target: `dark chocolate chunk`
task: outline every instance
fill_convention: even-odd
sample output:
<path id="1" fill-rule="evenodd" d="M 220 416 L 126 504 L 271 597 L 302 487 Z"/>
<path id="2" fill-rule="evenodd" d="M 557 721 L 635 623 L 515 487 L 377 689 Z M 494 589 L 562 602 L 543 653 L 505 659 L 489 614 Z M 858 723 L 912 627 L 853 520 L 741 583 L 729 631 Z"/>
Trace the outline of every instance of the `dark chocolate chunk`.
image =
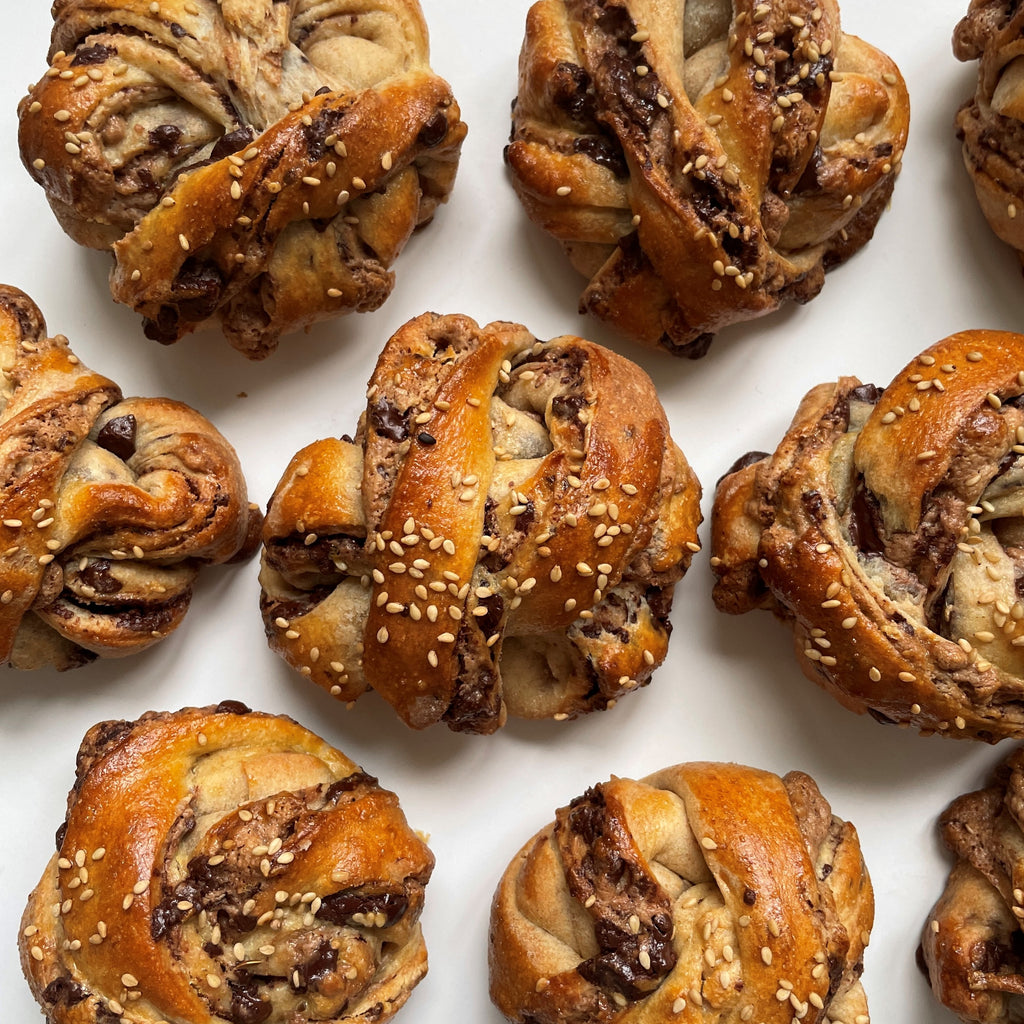
<path id="1" fill-rule="evenodd" d="M 398 443 L 408 437 L 405 415 L 392 404 L 384 398 L 380 398 L 369 410 L 370 422 L 378 434 Z"/>
<path id="2" fill-rule="evenodd" d="M 439 144 L 447 136 L 448 127 L 447 118 L 444 112 L 439 110 L 421 128 L 417 136 L 417 141 L 425 147 L 430 148 Z"/>
<path id="3" fill-rule="evenodd" d="M 234 153 L 248 145 L 254 137 L 254 133 L 251 127 L 244 126 L 220 137 L 211 152 L 211 160 L 218 161 Z"/>
<path id="4" fill-rule="evenodd" d="M 269 1018 L 273 1010 L 272 1003 L 264 1001 L 260 998 L 256 981 L 243 970 L 237 969 L 235 979 L 229 979 L 228 984 L 231 992 L 230 1017 L 233 1024 L 261 1024 Z"/>
<path id="5" fill-rule="evenodd" d="M 117 49 L 100 44 L 84 46 L 78 48 L 71 62 L 71 67 L 100 64 L 104 62 L 112 56 L 117 54 Z"/>
<path id="6" fill-rule="evenodd" d="M 338 950 L 333 947 L 330 942 L 325 940 L 317 948 L 313 956 L 303 967 L 303 971 L 307 984 L 315 988 L 319 982 L 337 972 Z"/>
<path id="7" fill-rule="evenodd" d="M 88 991 L 83 987 L 66 976 L 59 976 L 49 983 L 43 991 L 42 996 L 43 1001 L 50 1004 L 57 1004 L 69 1007 L 76 1005 L 88 997 Z"/>
<path id="8" fill-rule="evenodd" d="M 357 923 L 352 920 L 355 915 L 384 914 L 386 922 L 385 926 L 389 927 L 399 921 L 409 909 L 409 898 L 404 892 L 369 892 L 361 888 L 351 888 L 323 897 L 320 908 L 316 916 L 330 923 L 343 926 Z"/>
<path id="9" fill-rule="evenodd" d="M 242 715 L 250 713 L 252 709 L 240 701 L 229 699 L 220 702 L 216 707 L 215 711 L 218 713 L 226 713 L 238 715 Z"/>
<path id="10" fill-rule="evenodd" d="M 99 431 L 96 439 L 96 443 L 122 460 L 126 461 L 134 455 L 136 449 L 135 444 L 137 429 L 137 422 L 134 415 L 128 414 L 110 419 Z"/>
<path id="11" fill-rule="evenodd" d="M 326 791 L 324 797 L 325 803 L 337 803 L 344 794 L 354 792 L 358 789 L 370 789 L 378 787 L 378 779 L 364 772 L 357 770 L 348 776 L 331 784 Z"/>
<path id="12" fill-rule="evenodd" d="M 122 583 L 110 574 L 111 563 L 105 559 L 97 559 L 88 563 L 85 568 L 80 570 L 78 574 L 79 579 L 84 585 L 92 588 L 97 594 L 107 596 L 117 593 L 122 589 Z"/>
<path id="13" fill-rule="evenodd" d="M 148 137 L 150 144 L 156 148 L 163 149 L 173 153 L 177 150 L 180 141 L 184 133 L 182 129 L 176 125 L 167 123 L 159 125 L 150 130 Z"/>

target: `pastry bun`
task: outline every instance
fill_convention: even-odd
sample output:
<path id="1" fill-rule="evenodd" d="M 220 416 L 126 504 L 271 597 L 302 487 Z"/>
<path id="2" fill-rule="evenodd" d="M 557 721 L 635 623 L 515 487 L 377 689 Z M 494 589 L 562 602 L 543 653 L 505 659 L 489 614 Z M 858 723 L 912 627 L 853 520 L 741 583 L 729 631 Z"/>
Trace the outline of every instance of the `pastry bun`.
<path id="1" fill-rule="evenodd" d="M 653 5 L 631 0 L 613 5 L 594 0 L 540 0 L 530 9 L 519 67 L 519 88 L 506 156 L 514 187 L 529 217 L 561 242 L 572 263 L 588 280 L 579 305 L 634 341 L 690 357 L 702 356 L 719 328 L 769 313 L 786 301 L 807 302 L 820 291 L 826 270 L 848 258 L 869 240 L 892 191 L 908 134 L 909 96 L 897 66 L 882 52 L 842 30 L 836 0 L 772 0 L 758 3 L 681 0 Z"/>
<path id="2" fill-rule="evenodd" d="M 1021 506 L 1024 471 L 1024 336 L 1000 331 L 964 331 L 935 344 L 907 365 L 884 391 L 850 376 L 810 390 L 773 455 L 754 453 L 741 461 L 718 484 L 712 515 L 712 566 L 718 577 L 713 596 L 720 610 L 735 613 L 767 607 L 793 627 L 797 657 L 804 672 L 853 710 L 928 733 L 992 741 L 1024 733 L 1024 609 L 1017 588 L 1022 562 Z"/>
<path id="3" fill-rule="evenodd" d="M 707 1022 L 760 1021 L 771 1024 L 866 1020 L 867 1002 L 859 976 L 873 918 L 873 895 L 854 827 L 836 817 L 810 777 L 797 771 L 780 778 L 767 772 L 731 764 L 692 763 L 673 766 L 639 781 L 616 778 L 592 788 L 556 813 L 556 820 L 525 844 L 502 876 L 492 903 L 489 953 L 491 998 L 501 1012 L 517 1024 L 595 1024 L 616 1020 L 650 1024 L 691 1019 Z"/>
<path id="4" fill-rule="evenodd" d="M 79 753 L 76 780 L 54 854 L 27 906 L 20 931 L 21 961 L 31 988 L 51 1024 L 163 1020 L 174 1024 L 347 1022 L 388 1021 L 427 970 L 427 960 L 419 919 L 434 857 L 406 822 L 395 797 L 334 748 L 286 717 L 255 713 L 234 700 L 216 706 L 144 715 L 135 722 L 104 721 L 88 731 Z"/>
<path id="5" fill-rule="evenodd" d="M 63 335 L 48 336 L 41 311 L 24 292 L 0 284 L 0 458 L 4 470 L 0 494 L 0 660 L 19 668 L 72 667 L 97 656 L 115 657 L 140 651 L 171 633 L 185 616 L 200 567 L 249 557 L 257 545 L 262 516 L 247 500 L 246 483 L 235 451 L 207 419 L 184 404 L 164 398 L 124 398 L 115 383 L 83 366 Z"/>
<path id="6" fill-rule="evenodd" d="M 376 309 L 392 291 L 394 262 L 414 229 L 428 222 L 452 189 L 465 128 L 448 84 L 433 73 L 428 63 L 428 32 L 417 0 L 342 0 L 329 4 L 264 3 L 260 0 L 161 0 L 160 4 L 106 0 L 86 4 L 57 0 L 48 70 L 20 104 L 19 140 L 24 164 L 43 189 L 64 231 L 81 244 L 113 252 L 111 295 L 143 315 L 147 336 L 170 344 L 206 322 L 218 322 L 231 344 L 250 359 L 261 359 L 275 349 L 280 335 L 343 313 Z"/>
<path id="7" fill-rule="evenodd" d="M 700 488 L 695 476 L 673 440 L 652 382 L 634 363 L 582 339 L 566 335 L 543 343 L 516 323 L 493 323 L 482 328 L 465 316 L 425 314 L 407 323 L 388 341 L 374 371 L 356 437 L 316 441 L 295 455 L 271 498 L 264 530 L 263 613 L 270 645 L 294 667 L 344 702 L 374 688 L 415 729 L 442 721 L 454 730 L 489 733 L 513 716 L 565 718 L 607 707 L 648 680 L 667 652 L 672 591 L 697 549 Z"/>

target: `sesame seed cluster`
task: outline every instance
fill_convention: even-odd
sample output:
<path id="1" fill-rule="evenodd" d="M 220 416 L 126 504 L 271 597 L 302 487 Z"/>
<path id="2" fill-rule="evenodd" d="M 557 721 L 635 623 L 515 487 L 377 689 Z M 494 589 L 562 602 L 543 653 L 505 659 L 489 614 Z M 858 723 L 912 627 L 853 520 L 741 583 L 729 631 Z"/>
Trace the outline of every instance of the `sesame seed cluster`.
<path id="1" fill-rule="evenodd" d="M 836 817 L 810 777 L 797 771 L 784 777 L 737 765 L 690 763 L 673 766 L 639 781 L 620 778 L 595 786 L 556 813 L 556 820 L 526 843 L 504 872 L 492 905 L 489 959 L 491 998 L 510 1020 L 554 1024 L 568 1019 L 661 1021 L 709 1019 L 748 1022 L 839 1021 L 867 1024 L 869 1018 L 859 970 L 873 920 L 873 893 L 854 827 Z M 538 928 L 561 940 L 543 945 L 534 940 Z"/>
<path id="2" fill-rule="evenodd" d="M 718 577 L 714 594 L 719 609 L 737 614 L 758 607 L 770 609 L 793 627 L 801 668 L 849 708 L 922 731 L 991 741 L 1024 735 L 1024 608 L 1016 586 L 1022 570 L 1019 529 L 1024 448 L 1024 349 L 1020 335 L 995 331 L 964 331 L 935 344 L 906 366 L 884 391 L 849 377 L 811 390 L 774 455 L 752 454 L 718 484 L 712 516 L 712 566 Z"/>
<path id="3" fill-rule="evenodd" d="M 103 722 L 92 728 L 84 739 L 65 823 L 58 832 L 57 848 L 25 910 L 19 938 L 23 968 L 35 995 L 53 1019 L 65 1021 L 228 1021 L 251 1024 L 267 1020 L 390 1020 L 427 970 L 419 919 L 434 860 L 425 843 L 408 825 L 395 796 L 342 754 L 288 718 L 252 712 L 236 701 L 210 707 L 144 715 L 135 722 Z"/>
<path id="4" fill-rule="evenodd" d="M 1017 60 L 1024 37 L 1024 11 L 1015 5 L 980 0 L 971 4 L 967 14 L 956 26 L 952 37 L 955 57 L 964 62 L 977 61 L 978 76 L 974 95 L 964 102 L 956 116 L 956 131 L 961 141 L 964 165 L 973 183 L 979 205 L 992 230 L 1024 259 L 1024 217 L 1017 218 L 1024 210 L 1024 105 L 1021 98 L 1021 69 Z"/>
<path id="5" fill-rule="evenodd" d="M 650 379 L 633 363 L 574 336 L 540 342 L 520 325 L 500 323 L 480 327 L 467 317 L 426 314 L 401 327 L 381 352 L 356 437 L 319 441 L 297 453 L 271 498 L 264 533 L 261 606 L 270 643 L 292 666 L 346 703 L 372 687 L 415 729 L 442 721 L 458 731 L 493 733 L 507 716 L 568 718 L 608 706 L 647 682 L 666 654 L 672 588 L 698 549 L 700 484 L 674 442 Z"/>
<path id="6" fill-rule="evenodd" d="M 120 656 L 145 649 L 174 631 L 189 608 L 193 583 L 202 566 L 223 563 L 251 552 L 262 516 L 247 500 L 246 483 L 233 447 L 203 416 L 181 403 L 159 398 L 124 398 L 116 384 L 83 366 L 63 335 L 48 336 L 42 314 L 29 297 L 17 289 L 0 284 L 0 463 L 3 467 L 0 518 L 0 662 L 19 668 L 70 668 L 99 656 Z"/>
<path id="7" fill-rule="evenodd" d="M 275 349 L 280 336 L 325 318 L 378 308 L 395 283 L 391 267 L 414 229 L 427 223 L 452 189 L 465 130 L 450 87 L 429 69 L 426 25 L 416 0 L 387 3 L 375 18 L 359 1 L 271 5 L 256 18 L 246 4 L 199 0 L 163 0 L 146 3 L 102 2 L 57 4 L 48 70 L 19 105 L 21 159 L 43 189 L 61 225 L 78 243 L 113 252 L 112 297 L 143 314 L 147 336 L 169 344 L 209 321 L 217 322 L 232 346 L 254 360 Z"/>
<path id="8" fill-rule="evenodd" d="M 607 4 L 597 0 L 542 0 L 531 8 L 520 63 L 520 84 L 506 156 L 514 185 L 528 215 L 561 242 L 574 266 L 589 279 L 579 304 L 634 341 L 692 357 L 702 355 L 721 326 L 767 314 L 787 301 L 807 302 L 822 288 L 825 271 L 849 257 L 869 240 L 895 183 L 907 138 L 910 102 L 896 64 L 878 50 L 842 31 L 835 0 L 745 0 L 731 4 L 693 2 L 661 5 Z"/>

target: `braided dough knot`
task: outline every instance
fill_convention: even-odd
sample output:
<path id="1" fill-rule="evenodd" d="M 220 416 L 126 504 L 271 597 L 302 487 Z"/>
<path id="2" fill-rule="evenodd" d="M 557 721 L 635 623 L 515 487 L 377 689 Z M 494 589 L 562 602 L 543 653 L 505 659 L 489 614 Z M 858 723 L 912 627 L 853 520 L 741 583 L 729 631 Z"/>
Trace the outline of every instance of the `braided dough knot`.
<path id="1" fill-rule="evenodd" d="M 957 133 L 962 142 L 963 158 L 983 213 L 996 235 L 1017 250 L 1019 258 L 1024 259 L 1024 223 L 1018 219 L 1018 213 L 1024 214 L 1024 11 L 1000 0 L 972 0 L 968 13 L 956 27 L 953 37 L 954 55 L 961 61 L 978 60 L 978 76 L 975 95 L 961 106 L 955 121 Z"/>
<path id="2" fill-rule="evenodd" d="M 919 955 L 937 998 L 966 1023 L 1002 1024 L 1013 1020 L 1024 989 L 1024 959 L 1021 955 L 1021 907 L 1024 901 L 1024 752 L 1019 746 L 997 767 L 988 786 L 956 798 L 939 818 L 939 830 L 943 841 L 956 858 L 944 890 L 932 910 L 923 930 Z"/>
<path id="3" fill-rule="evenodd" d="M 183 404 L 160 398 L 123 398 L 116 384 L 84 367 L 62 336 L 48 337 L 41 312 L 23 292 L 0 285 L 0 623 L 0 660 L 25 669 L 50 664 L 67 669 L 95 655 L 117 656 L 141 650 L 172 632 L 186 613 L 199 567 L 245 557 L 254 550 L 262 517 L 247 501 L 245 481 L 234 450 L 206 418 Z"/>
<path id="4" fill-rule="evenodd" d="M 415 228 L 428 222 L 452 189 L 465 128 L 448 85 L 429 69 L 426 27 L 417 0 L 305 0 L 285 4 L 267 0 L 161 0 L 57 0 L 49 70 L 20 105 L 20 141 L 24 163 L 46 194 L 65 231 L 82 244 L 114 251 L 111 294 L 146 317 L 146 334 L 167 344 L 216 317 L 232 344 L 250 358 L 262 358 L 274 349 L 279 335 L 344 312 L 376 309 L 394 285 L 390 267 Z"/>
<path id="5" fill-rule="evenodd" d="M 235 701 L 213 707 L 144 715 L 135 722 L 102 722 L 89 731 L 79 752 L 77 778 L 54 854 L 25 910 L 20 941 L 23 967 L 34 994 L 53 1024 L 76 1024 L 124 1017 L 208 1024 L 226 1020 L 286 1024 L 386 1021 L 402 1006 L 428 967 L 419 920 L 434 859 L 407 823 L 395 796 L 338 751 L 287 718 L 251 712 Z"/>
<path id="6" fill-rule="evenodd" d="M 270 503 L 264 534 L 263 607 L 269 641 L 290 663 L 340 699 L 351 700 L 372 686 L 416 729 L 443 720 L 453 729 L 492 733 L 509 713 L 524 717 L 567 717 L 606 706 L 647 681 L 667 651 L 672 588 L 697 550 L 700 484 L 672 439 L 651 381 L 635 364 L 581 339 L 567 336 L 540 343 L 522 326 L 497 322 L 482 328 L 466 317 L 426 314 L 405 325 L 386 345 L 373 375 L 356 439 L 316 441 L 293 458 Z"/>
<path id="7" fill-rule="evenodd" d="M 557 813 L 555 822 L 534 836 L 510 863 L 497 888 L 491 910 L 489 992 L 507 1018 L 526 1024 L 756 1020 L 771 1024 L 854 1020 L 868 1009 L 859 976 L 873 917 L 873 896 L 854 827 L 836 817 L 810 777 L 795 771 L 784 778 L 738 765 L 695 763 L 675 766 L 639 781 L 616 778 L 594 787 Z"/>
<path id="8" fill-rule="evenodd" d="M 644 0 L 540 0 L 530 11 L 520 63 L 520 85 L 507 157 L 517 191 L 530 217 L 561 241 L 575 267 L 590 279 L 580 304 L 634 340 L 689 356 L 703 355 L 718 328 L 770 312 L 786 300 L 807 301 L 820 291 L 826 269 L 850 256 L 868 240 L 891 192 L 906 141 L 910 106 L 899 70 L 885 55 L 841 30 L 835 0 L 683 0 L 661 5 Z"/>
<path id="9" fill-rule="evenodd" d="M 1024 337 L 1004 332 L 967 331 L 938 342 L 900 372 L 884 391 L 848 377 L 808 393 L 774 456 L 755 453 L 721 481 L 714 506 L 712 563 L 719 577 L 714 597 L 721 610 L 736 612 L 767 606 L 792 623 L 801 668 L 851 709 L 944 735 L 992 740 L 1024 733 L 1024 607 L 1017 588 L 1024 564 Z"/>

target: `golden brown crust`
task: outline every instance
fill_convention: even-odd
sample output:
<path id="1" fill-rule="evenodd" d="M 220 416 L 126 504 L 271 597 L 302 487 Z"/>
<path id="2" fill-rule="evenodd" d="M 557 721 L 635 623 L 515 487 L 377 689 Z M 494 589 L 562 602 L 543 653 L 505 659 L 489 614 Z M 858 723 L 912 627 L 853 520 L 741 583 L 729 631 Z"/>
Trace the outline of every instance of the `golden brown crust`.
<path id="1" fill-rule="evenodd" d="M 854 827 L 834 816 L 812 780 L 801 772 L 779 777 L 735 764 L 678 764 L 639 781 L 615 778 L 593 788 L 557 813 L 556 820 L 527 843 L 509 865 L 499 884 L 492 903 L 489 957 L 491 998 L 508 1019 L 532 1024 L 744 1020 L 790 1024 L 791 1020 L 852 1022 L 868 1010 L 859 977 L 873 917 L 873 895 Z"/>
<path id="2" fill-rule="evenodd" d="M 356 439 L 318 441 L 295 456 L 271 499 L 264 535 L 263 610 L 271 647 L 341 700 L 351 700 L 372 686 L 416 729 L 443 720 L 454 729 L 492 733 L 509 714 L 526 717 L 569 717 L 606 706 L 646 681 L 666 654 L 671 591 L 697 549 L 700 485 L 674 442 L 651 381 L 637 366 L 607 350 L 570 335 L 540 343 L 519 324 L 495 323 L 482 328 L 466 317 L 426 314 L 406 324 L 388 343 L 378 361 Z"/>
<path id="3" fill-rule="evenodd" d="M 575 267 L 590 279 L 580 304 L 635 341 L 688 356 L 702 356 L 718 328 L 773 311 L 785 300 L 807 301 L 819 292 L 826 271 L 867 242 L 892 190 L 908 135 L 909 103 L 904 82 L 892 60 L 857 38 L 841 32 L 835 0 L 737 1 L 730 21 L 728 5 L 702 0 L 656 4 L 640 0 L 541 0 L 530 9 L 520 63 L 520 85 L 507 157 L 514 186 L 530 217 L 561 241 Z"/>
<path id="4" fill-rule="evenodd" d="M 963 159 L 984 216 L 997 236 L 1018 251 L 1018 257 L 1024 260 L 1024 9 L 1005 0 L 972 0 L 967 14 L 957 25 L 953 35 L 954 54 L 961 61 L 978 61 L 978 76 L 975 95 L 961 106 L 955 118 L 956 132 L 962 143 Z"/>
<path id="5" fill-rule="evenodd" d="M 0 564 L 0 660 L 20 668 L 71 667 L 96 655 L 119 656 L 141 650 L 172 632 L 187 611 L 199 567 L 250 556 L 261 515 L 247 500 L 245 481 L 234 450 L 210 422 L 186 405 L 163 398 L 123 398 L 116 384 L 83 366 L 62 336 L 48 337 L 41 312 L 26 294 L 0 285 Z"/>
<path id="6" fill-rule="evenodd" d="M 90 1024 L 97 1020 L 212 1022 L 388 1021 L 426 971 L 426 952 L 418 921 L 434 857 L 408 826 L 394 796 L 339 752 L 288 718 L 256 713 L 230 700 L 214 707 L 144 715 L 136 722 L 101 722 L 85 736 L 57 850 L 27 905 L 20 936 L 22 966 L 34 994 L 52 1024 Z"/>
<path id="7" fill-rule="evenodd" d="M 146 317 L 146 334 L 166 344 L 216 318 L 233 345 L 249 358 L 263 358 L 276 347 L 279 335 L 345 312 L 376 309 L 392 291 L 392 264 L 415 228 L 427 222 L 452 189 L 465 128 L 449 86 L 429 68 L 427 31 L 417 0 L 362 0 L 296 5 L 247 0 L 165 0 L 157 7 L 141 0 L 57 0 L 49 70 L 20 105 L 20 143 L 24 164 L 42 186 L 63 228 L 81 244 L 114 251 L 111 294 Z"/>
<path id="8" fill-rule="evenodd" d="M 907 366 L 883 392 L 849 377 L 809 392 L 776 452 L 722 480 L 712 513 L 712 565 L 718 577 L 714 598 L 724 612 L 768 606 L 793 626 L 801 669 L 851 709 L 927 732 L 992 741 L 1024 734 L 1024 656 L 1019 627 L 1024 615 L 1015 584 L 1022 555 L 1019 484 L 1024 446 L 1024 336 L 994 331 L 966 331 L 938 342 Z"/>
<path id="9" fill-rule="evenodd" d="M 1024 837 L 1021 826 L 1024 795 L 1024 751 L 1017 747 L 999 767 L 989 787 L 957 798 L 940 818 L 940 830 L 945 843 L 957 858 L 943 893 L 931 911 L 922 933 L 919 958 L 937 998 L 967 1024 L 1007 1024 L 1016 1017 L 1015 1006 L 1024 992 L 1024 959 L 1021 955 L 1021 919 L 1024 914 Z"/>

